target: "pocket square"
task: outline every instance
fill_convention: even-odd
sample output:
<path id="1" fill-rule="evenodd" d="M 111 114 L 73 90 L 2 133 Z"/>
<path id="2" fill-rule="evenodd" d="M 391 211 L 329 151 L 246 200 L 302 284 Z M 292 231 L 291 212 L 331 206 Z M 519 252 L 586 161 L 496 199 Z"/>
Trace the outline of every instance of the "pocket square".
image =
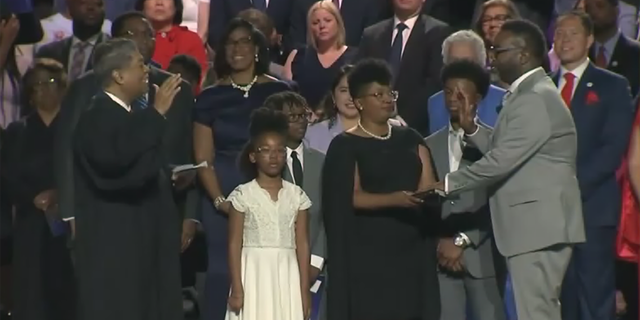
<path id="1" fill-rule="evenodd" d="M 592 91 L 588 91 L 587 93 L 586 100 L 586 104 L 589 105 L 597 103 L 600 101 L 599 97 L 596 92 Z"/>

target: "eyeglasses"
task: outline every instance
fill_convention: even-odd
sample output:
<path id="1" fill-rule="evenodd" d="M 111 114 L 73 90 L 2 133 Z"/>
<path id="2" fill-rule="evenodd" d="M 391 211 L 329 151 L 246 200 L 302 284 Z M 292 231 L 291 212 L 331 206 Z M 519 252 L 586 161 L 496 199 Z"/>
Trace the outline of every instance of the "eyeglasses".
<path id="1" fill-rule="evenodd" d="M 390 98 L 392 102 L 396 102 L 398 100 L 399 94 L 397 91 L 389 91 L 387 92 L 378 92 L 364 95 L 365 97 L 368 96 L 374 97 L 380 101 L 384 101 L 384 98 Z"/>
<path id="2" fill-rule="evenodd" d="M 306 112 L 298 113 L 291 113 L 287 114 L 288 120 L 291 123 L 293 123 L 301 121 L 308 121 L 311 117 L 312 113 L 309 111 L 304 111 Z"/>
<path id="3" fill-rule="evenodd" d="M 253 41 L 251 37 L 244 37 L 236 40 L 228 39 L 224 46 L 227 48 L 232 48 L 236 46 L 246 47 L 253 44 Z"/>
<path id="4" fill-rule="evenodd" d="M 286 149 L 284 148 L 278 148 L 272 149 L 268 147 L 259 147 L 255 150 L 260 156 L 267 157 L 275 156 L 278 157 L 284 157 L 286 154 Z"/>
<path id="5" fill-rule="evenodd" d="M 489 50 L 490 54 L 491 54 L 495 57 L 496 57 L 502 53 L 515 50 L 521 50 L 524 48 L 520 47 L 513 46 L 501 47 L 491 46 Z"/>
<path id="6" fill-rule="evenodd" d="M 481 21 L 481 24 L 486 25 L 491 23 L 495 21 L 496 22 L 503 23 L 510 19 L 511 18 L 510 16 L 505 14 L 500 14 L 502 15 L 490 16 L 483 16 L 480 21 Z"/>

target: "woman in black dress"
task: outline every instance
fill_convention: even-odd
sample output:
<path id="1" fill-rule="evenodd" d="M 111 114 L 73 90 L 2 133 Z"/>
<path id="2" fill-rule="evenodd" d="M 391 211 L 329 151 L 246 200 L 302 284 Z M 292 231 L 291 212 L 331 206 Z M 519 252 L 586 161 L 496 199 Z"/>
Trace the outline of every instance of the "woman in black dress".
<path id="1" fill-rule="evenodd" d="M 60 219 L 50 227 L 45 214 L 54 214 L 57 206 L 53 174 L 53 140 L 56 124 L 56 119 L 67 82 L 65 68 L 59 63 L 49 59 L 35 60 L 34 66 L 23 76 L 24 90 L 22 102 L 35 111 L 22 120 L 11 123 L 4 134 L 1 169 L 3 194 L 5 190 L 10 204 L 16 211 L 14 224 L 13 287 L 13 297 L 14 301 L 13 320 L 65 320 L 74 318 L 74 288 L 72 264 L 67 246 L 65 230 Z"/>
<path id="2" fill-rule="evenodd" d="M 349 90 L 360 115 L 358 125 L 334 138 L 327 153 L 323 175 L 323 208 L 328 244 L 328 320 L 430 320 L 439 318 L 439 291 L 437 279 L 436 245 L 430 229 L 440 213 L 438 208 L 427 209 L 413 193 L 428 188 L 435 180 L 430 154 L 421 136 L 411 128 L 391 126 L 388 120 L 393 116 L 397 93 L 390 88 L 392 76 L 386 63 L 380 60 L 364 60 L 356 65 L 348 77 Z"/>

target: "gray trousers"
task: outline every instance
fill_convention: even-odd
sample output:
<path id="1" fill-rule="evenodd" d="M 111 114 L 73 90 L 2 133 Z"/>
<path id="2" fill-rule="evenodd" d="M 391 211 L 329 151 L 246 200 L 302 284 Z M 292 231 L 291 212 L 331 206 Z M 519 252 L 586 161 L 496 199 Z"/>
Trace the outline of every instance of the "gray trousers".
<path id="1" fill-rule="evenodd" d="M 470 305 L 471 318 L 475 320 L 505 320 L 506 318 L 502 299 L 500 293 L 497 279 L 495 277 L 481 278 L 474 278 L 467 273 L 459 275 L 455 275 L 439 272 L 439 281 L 441 304 L 441 320 L 463 320 L 468 319 L 467 314 L 467 305 Z"/>
<path id="2" fill-rule="evenodd" d="M 511 278 L 515 300 L 518 320 L 561 320 L 560 295 L 562 282 L 572 254 L 572 246 L 567 244 L 560 244 L 538 251 L 521 254 L 507 258 L 507 265 Z"/>

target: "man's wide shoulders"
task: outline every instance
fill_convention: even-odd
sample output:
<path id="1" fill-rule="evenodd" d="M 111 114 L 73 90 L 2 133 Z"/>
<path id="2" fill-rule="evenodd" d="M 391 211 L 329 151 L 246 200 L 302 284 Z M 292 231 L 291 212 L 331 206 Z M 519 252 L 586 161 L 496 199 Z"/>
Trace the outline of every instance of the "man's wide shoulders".
<path id="1" fill-rule="evenodd" d="M 386 28 L 392 28 L 393 26 L 393 18 L 389 18 L 376 23 L 372 25 L 365 28 L 363 32 L 363 38 L 374 37 L 380 35 L 385 29 Z"/>

